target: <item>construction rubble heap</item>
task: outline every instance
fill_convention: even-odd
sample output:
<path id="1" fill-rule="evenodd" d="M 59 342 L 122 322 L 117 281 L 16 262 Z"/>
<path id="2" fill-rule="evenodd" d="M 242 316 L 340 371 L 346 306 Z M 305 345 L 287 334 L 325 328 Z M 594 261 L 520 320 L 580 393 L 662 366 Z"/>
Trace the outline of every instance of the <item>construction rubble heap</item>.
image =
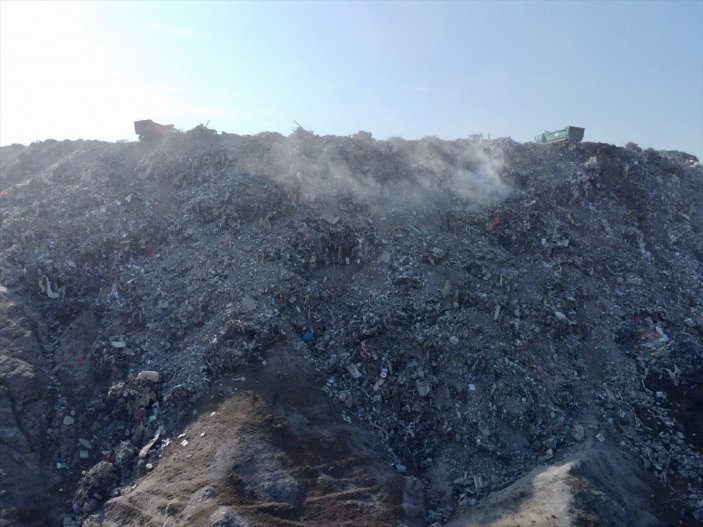
<path id="1" fill-rule="evenodd" d="M 0 174 L 0 526 L 81 525 L 159 525 L 490 525 L 462 520 L 533 471 L 586 451 L 607 453 L 611 481 L 620 462 L 637 473 L 649 499 L 639 520 L 605 515 L 593 493 L 580 494 L 583 525 L 695 525 L 703 518 L 703 168 L 692 155 L 594 143 L 522 144 L 509 140 L 377 140 L 364 131 L 349 137 L 318 136 L 300 128 L 287 137 L 273 133 L 248 136 L 221 134 L 202 126 L 152 142 L 51 141 L 2 147 Z M 348 430 L 347 439 L 324 441 L 325 462 L 342 470 L 334 445 L 362 448 L 351 431 L 362 430 L 379 471 L 406 494 L 404 506 L 380 510 L 393 493 L 362 464 L 355 466 L 354 492 L 371 492 L 333 520 L 314 508 L 316 492 L 342 501 L 344 493 L 324 484 L 314 449 L 295 436 L 293 398 L 304 389 L 305 405 L 329 406 L 328 430 Z M 218 439 L 235 441 L 226 469 L 236 483 L 194 487 L 152 513 L 138 508 L 139 487 L 172 462 L 162 481 L 191 483 L 210 458 L 198 452 L 218 448 Z M 249 412 L 277 438 L 263 441 L 242 419 Z M 256 449 L 285 443 L 286 456 Z M 235 397 L 241 391 L 252 397 L 251 408 Z M 203 516 L 208 500 L 219 500 L 217 508 Z M 252 459 L 268 460 L 257 473 Z M 270 398 L 261 395 L 275 379 Z"/>

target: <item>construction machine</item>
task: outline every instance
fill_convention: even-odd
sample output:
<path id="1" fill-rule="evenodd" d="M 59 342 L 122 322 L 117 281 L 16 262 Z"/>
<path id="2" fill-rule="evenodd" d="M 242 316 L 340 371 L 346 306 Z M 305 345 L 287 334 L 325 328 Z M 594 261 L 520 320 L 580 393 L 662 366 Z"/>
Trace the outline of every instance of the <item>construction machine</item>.
<path id="1" fill-rule="evenodd" d="M 135 133 L 139 135 L 140 141 L 153 141 L 171 135 L 175 130 L 174 124 L 165 125 L 159 124 L 149 119 L 147 120 L 134 121 L 134 125 Z"/>
<path id="2" fill-rule="evenodd" d="M 536 143 L 550 143 L 568 141 L 581 142 L 584 136 L 585 128 L 571 126 L 567 126 L 562 129 L 549 132 L 546 131 L 534 138 Z"/>

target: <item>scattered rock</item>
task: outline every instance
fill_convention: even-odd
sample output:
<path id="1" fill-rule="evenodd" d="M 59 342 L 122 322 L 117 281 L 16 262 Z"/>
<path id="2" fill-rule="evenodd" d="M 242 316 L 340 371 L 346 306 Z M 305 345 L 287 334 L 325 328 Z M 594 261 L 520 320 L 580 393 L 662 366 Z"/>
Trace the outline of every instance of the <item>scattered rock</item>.
<path id="1" fill-rule="evenodd" d="M 584 427 L 581 424 L 575 423 L 572 429 L 572 437 L 578 442 L 584 441 L 585 433 Z"/>
<path id="2" fill-rule="evenodd" d="M 245 312 L 251 312 L 256 310 L 257 306 L 256 301 L 250 297 L 246 297 L 242 299 L 241 303 L 242 307 Z"/>
<path id="3" fill-rule="evenodd" d="M 416 386 L 417 392 L 420 397 L 425 397 L 430 394 L 431 388 L 431 387 L 429 383 L 425 381 L 417 380 L 416 382 Z"/>
<path id="4" fill-rule="evenodd" d="M 161 376 L 159 372 L 147 370 L 139 372 L 137 376 L 137 380 L 140 381 L 155 383 L 159 383 L 161 380 Z"/>

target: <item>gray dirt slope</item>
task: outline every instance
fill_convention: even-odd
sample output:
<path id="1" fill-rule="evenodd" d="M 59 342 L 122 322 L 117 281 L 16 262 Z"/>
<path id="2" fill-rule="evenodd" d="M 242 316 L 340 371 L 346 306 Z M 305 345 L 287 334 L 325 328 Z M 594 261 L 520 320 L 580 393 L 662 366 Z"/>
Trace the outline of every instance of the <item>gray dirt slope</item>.
<path id="1" fill-rule="evenodd" d="M 157 143 L 46 142 L 0 149 L 0 526 L 234 525 L 689 525 L 703 520 L 703 167 L 690 155 L 592 143 L 537 145 L 510 141 L 376 140 L 363 131 L 350 137 L 320 137 L 301 129 L 290 135 L 231 136 L 200 127 Z"/>

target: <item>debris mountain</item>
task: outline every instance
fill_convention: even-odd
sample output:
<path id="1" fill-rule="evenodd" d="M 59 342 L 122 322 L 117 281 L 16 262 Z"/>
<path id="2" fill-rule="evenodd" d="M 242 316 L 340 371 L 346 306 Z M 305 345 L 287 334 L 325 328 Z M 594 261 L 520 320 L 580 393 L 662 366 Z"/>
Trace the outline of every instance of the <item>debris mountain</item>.
<path id="1" fill-rule="evenodd" d="M 509 140 L 376 139 L 362 131 L 350 137 L 317 136 L 300 128 L 288 137 L 271 133 L 249 136 L 218 134 L 203 126 L 150 143 L 54 141 L 3 147 L 0 155 L 0 525 L 291 525 L 504 525 L 532 521 L 539 525 L 617 525 L 636 517 L 640 525 L 669 525 L 703 521 L 703 168 L 690 155 L 594 143 L 522 144 Z M 554 506 L 540 509 L 544 492 Z"/>

